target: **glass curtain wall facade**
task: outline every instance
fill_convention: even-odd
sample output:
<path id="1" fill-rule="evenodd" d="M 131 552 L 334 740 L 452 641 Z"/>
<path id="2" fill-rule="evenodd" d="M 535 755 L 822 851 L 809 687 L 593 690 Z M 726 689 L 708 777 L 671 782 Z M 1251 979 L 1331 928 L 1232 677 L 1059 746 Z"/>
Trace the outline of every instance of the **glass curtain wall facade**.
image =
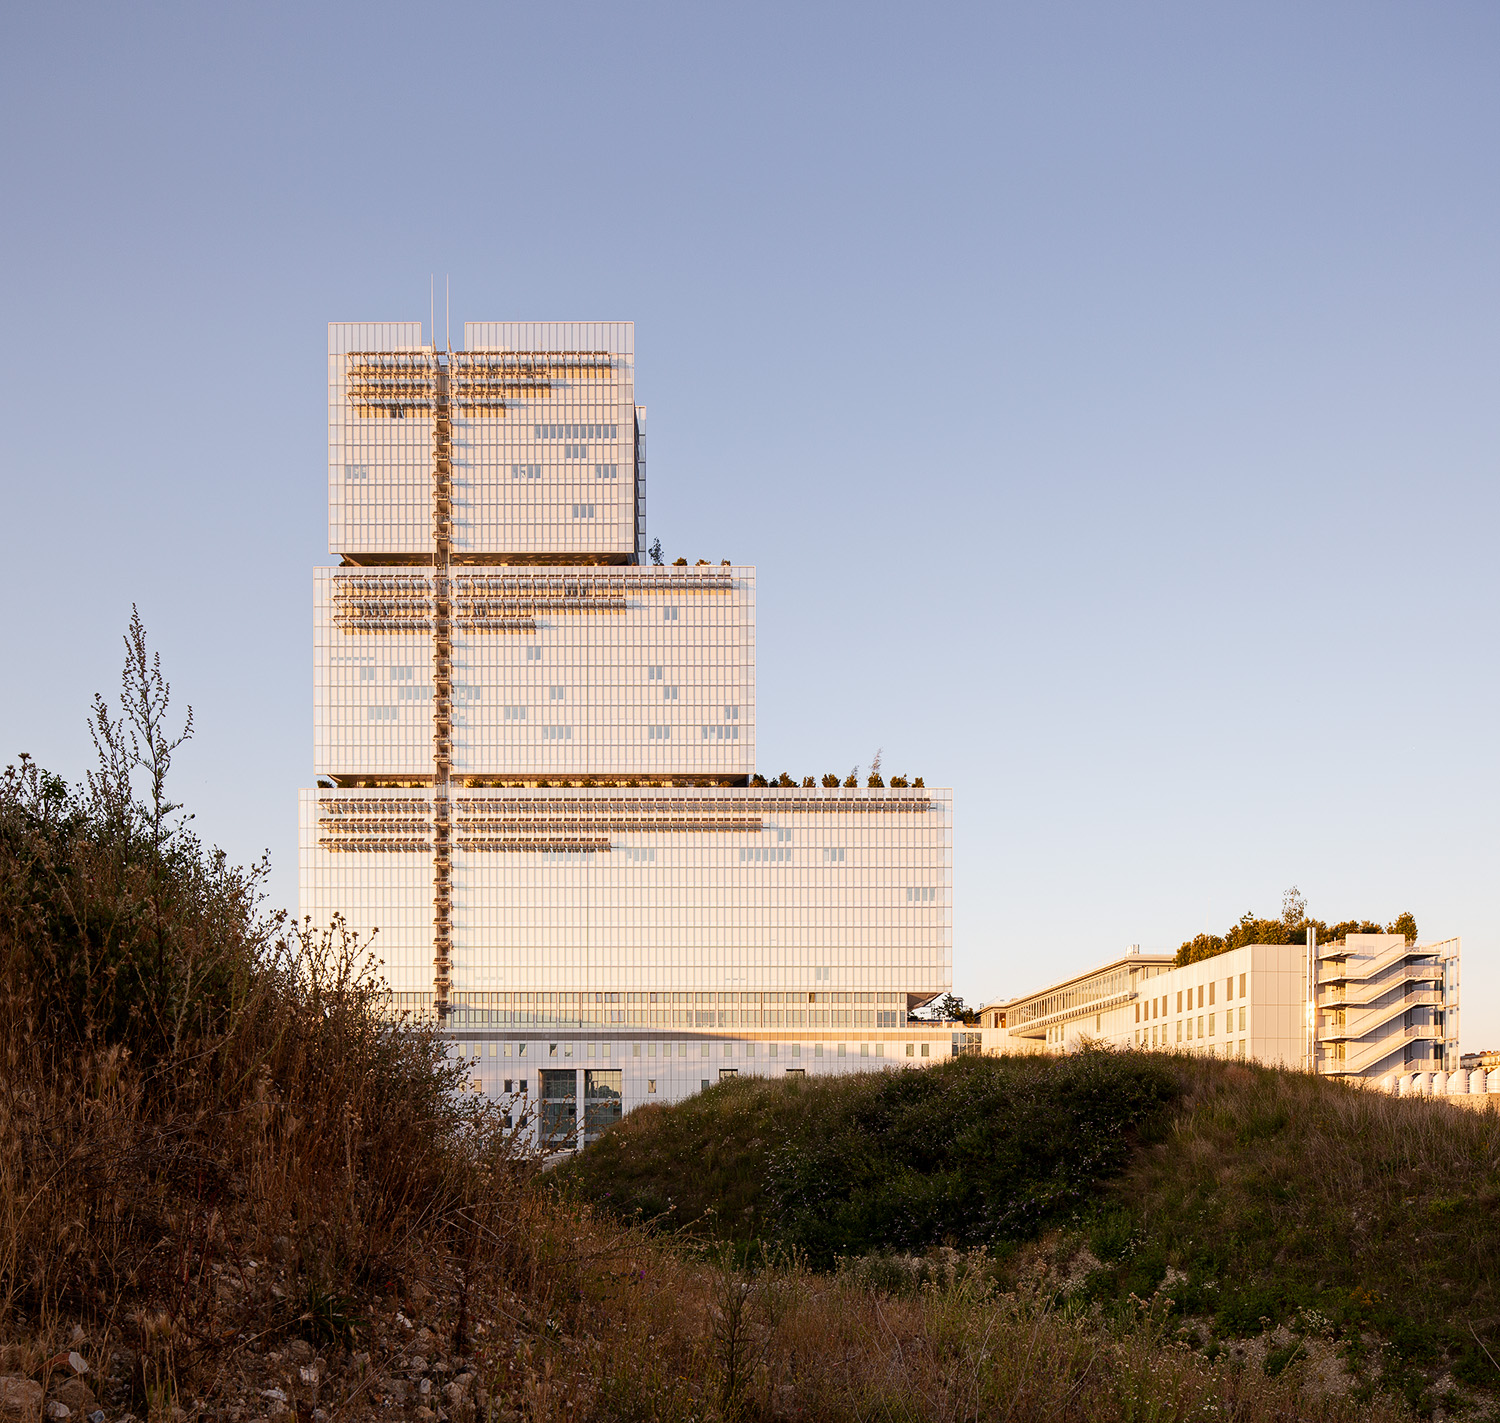
<path id="1" fill-rule="evenodd" d="M 440 1015 L 482 1090 L 548 1103 L 547 1122 L 604 1123 L 642 1101 L 677 1098 L 726 1072 L 831 1071 L 934 1059 L 951 1051 L 948 1030 L 913 1024 L 908 1011 L 951 985 L 951 794 L 940 789 L 755 785 L 755 570 L 731 564 L 659 567 L 645 559 L 645 410 L 635 404 L 631 323 L 467 323 L 463 352 L 423 345 L 419 323 L 332 325 L 329 337 L 329 535 L 339 565 L 314 572 L 314 764 L 318 786 L 300 794 L 301 912 L 324 924 L 336 913 L 375 942 L 397 1006 Z"/>

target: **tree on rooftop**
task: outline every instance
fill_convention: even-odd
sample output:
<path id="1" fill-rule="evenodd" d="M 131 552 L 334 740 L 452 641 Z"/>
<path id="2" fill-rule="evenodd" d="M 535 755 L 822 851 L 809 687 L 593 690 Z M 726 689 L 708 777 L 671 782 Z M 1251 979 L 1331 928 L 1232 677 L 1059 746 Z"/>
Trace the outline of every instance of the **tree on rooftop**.
<path id="1" fill-rule="evenodd" d="M 1340 921 L 1331 925 L 1308 915 L 1306 902 L 1295 885 L 1284 893 L 1281 918 L 1263 919 L 1248 911 L 1223 935 L 1202 932 L 1181 945 L 1174 959 L 1176 966 L 1188 965 L 1250 944 L 1305 944 L 1308 931 L 1313 931 L 1319 945 L 1341 941 L 1351 934 L 1400 934 L 1413 941 L 1417 938 L 1416 920 L 1410 912 L 1404 913 L 1385 928 L 1370 919 Z"/>

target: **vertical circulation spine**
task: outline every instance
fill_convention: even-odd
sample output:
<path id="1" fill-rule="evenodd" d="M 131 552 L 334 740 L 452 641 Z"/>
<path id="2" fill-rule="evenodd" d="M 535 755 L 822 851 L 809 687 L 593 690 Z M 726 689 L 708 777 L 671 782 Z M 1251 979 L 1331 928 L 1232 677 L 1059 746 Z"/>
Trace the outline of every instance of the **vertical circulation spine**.
<path id="1" fill-rule="evenodd" d="M 434 711 L 433 784 L 434 1006 L 440 1021 L 448 1014 L 451 982 L 451 860 L 449 781 L 451 769 L 451 602 L 450 578 L 451 544 L 451 432 L 450 363 L 434 354 L 436 399 L 435 404 L 433 466 L 433 643 Z"/>

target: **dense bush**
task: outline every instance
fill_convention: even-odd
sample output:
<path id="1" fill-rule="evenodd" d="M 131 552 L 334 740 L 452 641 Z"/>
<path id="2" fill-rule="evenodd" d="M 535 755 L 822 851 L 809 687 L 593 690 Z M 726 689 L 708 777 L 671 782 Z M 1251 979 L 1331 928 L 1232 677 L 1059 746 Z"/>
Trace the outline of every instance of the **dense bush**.
<path id="1" fill-rule="evenodd" d="M 119 720 L 98 701 L 92 724 L 99 760 L 83 787 L 71 789 L 24 757 L 0 781 L 0 1327 L 25 1319 L 136 1320 L 180 1362 L 225 1338 L 225 1325 L 351 1332 L 364 1295 L 447 1250 L 468 1250 L 513 1185 L 511 1146 L 431 1025 L 391 1020 L 376 962 L 338 923 L 322 933 L 261 912 L 261 868 L 239 870 L 199 843 L 166 795 L 171 753 L 192 727 L 167 734 L 168 689 L 133 621 Z M 243 1318 L 227 1319 L 218 1278 L 227 1263 L 270 1256 L 282 1263 L 282 1293 L 237 1295 Z"/>
<path id="2" fill-rule="evenodd" d="M 1069 1057 L 960 1058 L 929 1069 L 777 1080 L 731 1079 L 678 1106 L 634 1113 L 559 1178 L 622 1213 L 659 1216 L 744 1241 L 753 1239 L 796 1248 L 816 1264 L 887 1247 L 917 1249 L 940 1244 L 968 1247 L 1025 1239 L 1086 1206 L 1101 1183 L 1124 1169 L 1139 1136 L 1159 1128 L 1177 1092 L 1177 1077 L 1160 1058 L 1093 1051 Z"/>

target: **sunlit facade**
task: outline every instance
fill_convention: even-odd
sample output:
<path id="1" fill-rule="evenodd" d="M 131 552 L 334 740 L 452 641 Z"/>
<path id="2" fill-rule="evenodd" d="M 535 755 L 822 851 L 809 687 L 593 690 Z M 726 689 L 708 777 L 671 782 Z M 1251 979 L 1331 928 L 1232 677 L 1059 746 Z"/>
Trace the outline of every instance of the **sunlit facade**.
<path id="1" fill-rule="evenodd" d="M 656 566 L 646 561 L 644 410 L 636 405 L 630 323 L 468 323 L 463 352 L 423 346 L 419 324 L 332 325 L 329 343 L 329 550 L 341 561 L 314 574 L 314 764 L 319 786 L 300 795 L 301 911 L 320 924 L 336 913 L 374 941 L 397 1006 L 438 1013 L 483 1090 L 543 1101 L 542 1123 L 602 1122 L 644 1100 L 672 1100 L 726 1073 L 820 1072 L 929 1061 L 953 1052 L 951 1032 L 908 1017 L 951 985 L 951 800 L 948 792 L 915 786 L 755 786 L 755 570 L 737 565 Z"/>
<path id="2" fill-rule="evenodd" d="M 1180 967 L 1171 954 L 1142 954 L 1134 949 L 1090 971 L 1013 1000 L 987 1004 L 979 1011 L 985 1052 L 1070 1052 L 1089 1044 L 1190 1053 L 1254 1061 L 1397 1089 L 1397 1082 L 1458 1071 L 1460 939 L 1420 944 L 1396 934 L 1353 933 L 1325 944 L 1250 944 Z"/>

